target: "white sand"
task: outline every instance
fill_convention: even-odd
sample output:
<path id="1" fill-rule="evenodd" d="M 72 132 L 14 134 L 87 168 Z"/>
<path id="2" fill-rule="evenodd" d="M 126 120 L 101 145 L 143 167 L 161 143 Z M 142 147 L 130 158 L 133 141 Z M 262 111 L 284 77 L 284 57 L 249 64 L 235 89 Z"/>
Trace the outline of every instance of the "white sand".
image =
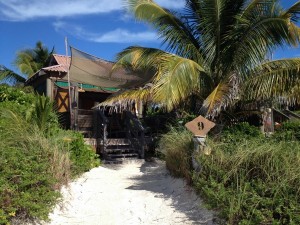
<path id="1" fill-rule="evenodd" d="M 171 177 L 165 167 L 164 163 L 160 161 L 152 162 L 146 162 L 140 160 L 120 165 L 106 165 L 91 170 L 62 190 L 63 200 L 50 215 L 51 222 L 48 225 L 82 224 L 91 225 L 129 225 L 144 224 L 148 225 L 152 224 L 169 225 L 180 224 L 184 225 L 191 224 L 214 224 L 213 219 L 213 213 L 203 208 L 201 201 L 189 186 L 188 187 L 182 179 L 176 179 Z"/>

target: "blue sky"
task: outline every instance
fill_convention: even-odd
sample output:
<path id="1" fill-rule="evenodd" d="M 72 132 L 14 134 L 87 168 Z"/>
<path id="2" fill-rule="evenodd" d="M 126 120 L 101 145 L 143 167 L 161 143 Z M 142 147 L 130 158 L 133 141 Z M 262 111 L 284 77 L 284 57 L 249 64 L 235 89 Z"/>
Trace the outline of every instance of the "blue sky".
<path id="1" fill-rule="evenodd" d="M 54 46 L 57 54 L 65 54 L 65 45 L 64 38 L 68 37 L 69 46 L 70 45 L 88 53 L 109 60 L 114 60 L 116 54 L 128 46 L 135 45 L 153 47 L 157 48 L 161 46 L 156 34 L 147 24 L 136 22 L 132 16 L 125 13 L 123 0 L 22 0 L 0 0 L 0 64 L 17 71 L 12 64 L 15 58 L 17 51 L 27 48 L 33 48 L 36 42 L 40 40 L 50 49 Z M 184 7 L 184 0 L 157 0 L 156 2 L 172 10 L 178 10 Z M 275 53 L 275 58 L 284 57 L 300 57 L 300 48 L 295 49 L 279 50 Z M 298 0 L 282 0 L 283 7 L 288 7 L 294 4 Z"/>

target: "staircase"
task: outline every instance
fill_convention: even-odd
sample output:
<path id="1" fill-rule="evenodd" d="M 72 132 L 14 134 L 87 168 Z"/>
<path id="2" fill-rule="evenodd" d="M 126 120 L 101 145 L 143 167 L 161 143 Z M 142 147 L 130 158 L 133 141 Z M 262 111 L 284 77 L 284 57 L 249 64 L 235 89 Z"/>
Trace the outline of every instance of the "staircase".
<path id="1" fill-rule="evenodd" d="M 108 138 L 106 142 L 106 145 L 105 152 L 103 152 L 104 163 L 121 163 L 125 160 L 138 159 L 139 155 L 135 148 L 132 145 L 129 139 L 125 138 Z"/>
<path id="2" fill-rule="evenodd" d="M 295 120 L 300 119 L 300 116 L 297 114 L 291 111 L 286 109 L 287 110 L 283 110 L 283 113 L 288 116 L 291 120 Z"/>
<path id="3" fill-rule="evenodd" d="M 94 134 L 98 141 L 98 152 L 102 156 L 103 162 L 108 163 L 122 163 L 127 160 L 137 159 L 140 158 L 144 158 L 144 130 L 139 121 L 129 112 L 124 113 L 122 116 L 118 114 L 106 116 L 103 111 L 97 110 L 96 109 L 94 119 L 94 124 L 97 124 Z"/>

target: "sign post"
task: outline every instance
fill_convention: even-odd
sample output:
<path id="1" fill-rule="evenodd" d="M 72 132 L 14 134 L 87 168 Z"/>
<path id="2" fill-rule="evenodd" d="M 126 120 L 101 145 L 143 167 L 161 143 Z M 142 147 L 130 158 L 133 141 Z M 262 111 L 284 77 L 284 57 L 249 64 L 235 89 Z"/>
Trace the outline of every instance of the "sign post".
<path id="1" fill-rule="evenodd" d="M 194 134 L 193 140 L 194 144 L 194 150 L 192 156 L 192 165 L 195 171 L 199 172 L 200 170 L 200 166 L 195 158 L 196 158 L 197 154 L 202 153 L 206 155 L 210 155 L 211 151 L 211 150 L 206 144 L 206 136 L 209 131 L 215 126 L 215 123 L 201 116 L 198 116 L 198 117 L 191 121 L 185 124 L 185 127 Z"/>

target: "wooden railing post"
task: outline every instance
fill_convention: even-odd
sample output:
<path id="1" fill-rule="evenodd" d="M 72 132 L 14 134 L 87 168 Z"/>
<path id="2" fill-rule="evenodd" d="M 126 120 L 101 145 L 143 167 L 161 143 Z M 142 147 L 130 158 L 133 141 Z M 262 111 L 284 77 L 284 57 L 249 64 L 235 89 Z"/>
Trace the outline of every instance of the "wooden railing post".
<path id="1" fill-rule="evenodd" d="M 144 147 L 145 143 L 144 136 L 144 129 L 138 118 L 134 117 L 132 113 L 128 111 L 126 111 L 126 121 L 127 131 L 127 135 L 131 141 L 135 148 L 138 152 L 140 158 L 144 158 L 145 153 L 144 152 Z"/>
<path id="2" fill-rule="evenodd" d="M 103 148 L 102 150 L 103 152 L 101 153 L 105 154 L 107 145 L 107 128 L 108 120 L 107 118 L 101 110 L 97 110 L 97 116 L 99 119 L 97 121 L 97 131 L 98 129 L 97 135 L 97 139 L 102 139 L 101 144 Z"/>

